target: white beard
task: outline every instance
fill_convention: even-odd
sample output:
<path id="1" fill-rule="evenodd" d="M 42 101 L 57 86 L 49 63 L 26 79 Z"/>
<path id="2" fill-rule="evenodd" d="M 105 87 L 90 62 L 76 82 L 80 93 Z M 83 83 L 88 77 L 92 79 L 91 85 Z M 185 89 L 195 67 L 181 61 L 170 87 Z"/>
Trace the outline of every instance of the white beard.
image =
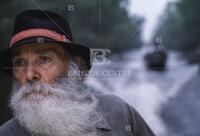
<path id="1" fill-rule="evenodd" d="M 80 87 L 81 81 L 74 77 L 70 76 L 65 75 L 65 76 L 60 78 L 56 83 L 52 85 L 46 84 L 39 82 L 25 84 L 23 87 L 19 87 L 18 83 L 14 82 L 13 89 L 10 102 L 10 105 L 13 111 L 14 115 L 20 124 L 29 132 L 33 135 L 54 136 L 94 136 L 98 135 L 95 125 L 102 120 L 102 115 L 96 110 L 98 101 L 90 92 Z M 33 91 L 33 90 L 47 93 L 51 93 L 53 95 L 48 96 L 43 99 L 37 100 L 30 100 L 25 98 L 27 94 Z M 76 70 L 78 69 L 75 63 L 70 63 L 70 70 Z"/>

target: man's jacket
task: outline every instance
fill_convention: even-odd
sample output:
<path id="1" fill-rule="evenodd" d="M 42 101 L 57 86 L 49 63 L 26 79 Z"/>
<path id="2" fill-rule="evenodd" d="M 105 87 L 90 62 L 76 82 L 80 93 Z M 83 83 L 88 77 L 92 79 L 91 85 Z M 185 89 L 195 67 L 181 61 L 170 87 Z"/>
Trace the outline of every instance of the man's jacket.
<path id="1" fill-rule="evenodd" d="M 153 132 L 150 129 L 142 118 L 136 110 L 121 99 L 118 97 L 111 95 L 107 95 L 97 94 L 96 97 L 98 98 L 99 102 L 98 108 L 103 114 L 104 118 L 101 122 L 101 123 L 97 124 L 96 127 L 98 131 L 102 132 L 102 136 L 154 136 Z M 20 126 L 15 118 L 13 118 L 0 127 L 0 136 L 32 136 L 21 126 Z"/>

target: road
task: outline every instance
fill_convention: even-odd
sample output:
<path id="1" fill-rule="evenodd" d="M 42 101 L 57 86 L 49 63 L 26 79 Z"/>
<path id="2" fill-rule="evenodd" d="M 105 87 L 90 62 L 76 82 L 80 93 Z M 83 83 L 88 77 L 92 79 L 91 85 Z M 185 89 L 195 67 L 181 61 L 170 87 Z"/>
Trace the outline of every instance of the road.
<path id="1" fill-rule="evenodd" d="M 170 125 L 174 123 L 173 121 L 169 122 L 168 120 L 174 120 L 171 118 L 179 109 L 174 108 L 169 113 L 169 111 L 164 114 L 166 110 L 171 110 L 172 100 L 176 100 L 178 95 L 184 90 L 183 88 L 185 84 L 189 82 L 194 76 L 198 74 L 198 66 L 192 65 L 187 64 L 185 60 L 180 57 L 178 53 L 173 52 L 169 52 L 169 57 L 167 66 L 167 70 L 162 72 L 160 71 L 150 71 L 146 69 L 143 60 L 144 54 L 148 51 L 146 47 L 135 51 L 130 51 L 119 56 L 113 56 L 108 64 L 96 65 L 93 66 L 92 70 L 95 74 L 95 71 L 101 71 L 97 73 L 99 74 L 89 76 L 87 81 L 88 85 L 94 89 L 104 93 L 114 94 L 120 97 L 126 101 L 131 105 L 136 108 L 156 134 L 158 136 L 166 136 L 170 135 L 179 136 L 177 131 L 171 130 Z M 178 103 L 176 103 L 176 107 L 180 107 Z M 192 136 L 191 134 L 187 136 Z"/>

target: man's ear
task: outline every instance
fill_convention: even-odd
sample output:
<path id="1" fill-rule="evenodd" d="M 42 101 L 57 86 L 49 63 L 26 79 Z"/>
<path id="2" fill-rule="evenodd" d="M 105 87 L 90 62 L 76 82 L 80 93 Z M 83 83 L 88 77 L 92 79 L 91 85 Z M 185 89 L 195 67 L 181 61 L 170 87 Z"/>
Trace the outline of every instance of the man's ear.
<path id="1" fill-rule="evenodd" d="M 87 76 L 87 71 L 88 73 L 87 68 L 85 61 L 81 58 L 82 57 L 76 56 L 74 57 L 74 61 L 77 65 L 79 69 L 79 70 L 83 71 L 81 70 L 85 71 L 84 74 L 81 75 L 82 79 L 81 77 L 82 82 Z"/>
<path id="2" fill-rule="evenodd" d="M 74 59 L 75 62 L 80 70 L 82 70 L 86 65 L 85 61 L 80 57 L 79 56 L 75 56 Z"/>
<path id="3" fill-rule="evenodd" d="M 81 64 L 81 60 L 82 58 L 78 56 L 75 56 L 74 59 L 75 62 L 80 69 Z"/>

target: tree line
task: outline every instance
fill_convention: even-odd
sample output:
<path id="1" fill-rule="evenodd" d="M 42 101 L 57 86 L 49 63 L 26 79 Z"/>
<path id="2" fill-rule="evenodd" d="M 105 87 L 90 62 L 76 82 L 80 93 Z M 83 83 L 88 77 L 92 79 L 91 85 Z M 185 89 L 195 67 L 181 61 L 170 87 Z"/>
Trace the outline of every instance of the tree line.
<path id="1" fill-rule="evenodd" d="M 200 32 L 200 1 L 198 0 L 177 0 L 179 1 L 169 3 L 163 15 L 160 19 L 160 21 L 156 31 L 154 35 L 162 37 L 164 41 L 166 46 L 170 49 L 178 51 L 180 51 L 184 57 L 185 57 L 192 63 L 200 63 L 200 40 L 199 36 Z"/>

